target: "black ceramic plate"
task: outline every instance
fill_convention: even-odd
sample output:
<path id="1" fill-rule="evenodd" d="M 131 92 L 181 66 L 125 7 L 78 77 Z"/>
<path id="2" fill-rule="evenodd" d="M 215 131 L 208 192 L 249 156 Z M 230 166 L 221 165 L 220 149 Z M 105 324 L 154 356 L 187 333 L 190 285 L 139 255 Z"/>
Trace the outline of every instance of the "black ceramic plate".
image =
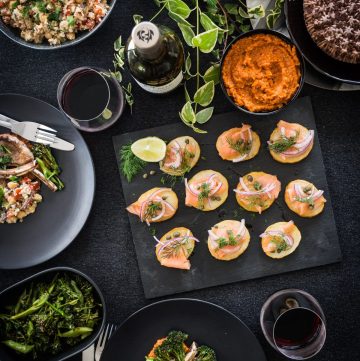
<path id="1" fill-rule="evenodd" d="M 54 150 L 54 154 L 63 170 L 61 177 L 66 185 L 63 191 L 54 193 L 47 189 L 43 184 L 41 188 L 41 193 L 43 197 L 43 202 L 39 204 L 35 213 L 26 217 L 22 223 L 12 224 L 0 224 L 0 268 L 7 269 L 12 269 L 28 267 L 41 263 L 55 256 L 67 247 L 74 239 L 82 228 L 89 214 L 93 201 L 95 186 L 95 179 L 93 162 L 86 144 L 80 134 L 62 114 L 54 107 L 42 101 L 27 96 L 11 94 L 0 95 L 0 113 L 21 121 L 36 121 L 54 128 L 58 131 L 58 136 L 74 144 L 76 148 L 71 152 Z M 8 131 L 4 128 L 0 128 L 1 134 Z"/>
<path id="2" fill-rule="evenodd" d="M 130 223 L 143 285 L 146 297 L 150 298 L 234 282 L 257 278 L 336 262 L 341 259 L 341 255 L 320 146 L 316 135 L 313 149 L 307 158 L 296 164 L 282 164 L 273 160 L 267 148 L 267 141 L 280 118 L 292 122 L 298 121 L 309 129 L 314 129 L 316 134 L 316 126 L 310 98 L 300 98 L 277 114 L 262 117 L 260 121 L 258 116 L 244 114 L 239 111 L 215 115 L 209 123 L 202 127 L 210 132 L 206 134 L 196 134 L 188 127 L 180 123 L 120 135 L 113 138 L 118 162 L 120 146 L 147 136 L 158 136 L 165 140 L 187 135 L 192 136 L 200 143 L 202 157 L 194 169 L 189 173 L 188 179 L 201 170 L 212 169 L 221 172 L 229 181 L 229 197 L 221 207 L 211 212 L 202 212 L 194 208 L 186 207 L 184 203 L 185 187 L 181 181 L 177 182 L 173 188 L 179 199 L 179 209 L 174 217 L 164 222 L 150 224 L 150 228 L 135 215 L 129 214 Z M 282 191 L 274 205 L 260 215 L 244 211 L 237 203 L 233 191 L 239 180 L 239 176 L 252 171 L 262 171 L 276 175 L 282 184 Z M 218 261 L 211 256 L 207 248 L 208 229 L 220 221 L 227 219 L 240 219 L 244 218 L 252 238 L 248 248 L 239 258 L 229 262 Z M 154 231 L 159 238 L 173 227 L 187 226 L 200 241 L 196 246 L 194 253 L 190 258 L 191 270 L 187 271 L 162 267 L 155 257 L 155 242 L 150 231 Z M 219 157 L 215 147 L 216 139 L 224 131 L 242 123 L 250 124 L 261 138 L 262 146 L 258 155 L 250 161 L 235 163 L 224 161 Z M 302 218 L 289 210 L 284 201 L 284 189 L 289 182 L 298 178 L 308 180 L 324 191 L 327 202 L 323 213 L 312 219 Z M 281 260 L 275 260 L 265 255 L 261 248 L 259 236 L 271 223 L 293 220 L 302 233 L 302 241 L 297 250 L 289 256 Z M 141 173 L 129 184 L 121 174 L 124 196 L 128 205 L 135 201 L 144 192 L 154 187 L 164 186 L 162 182 L 162 173 L 158 171 L 144 180 Z M 158 169 L 158 164 L 149 164 L 144 172 Z"/>
<path id="3" fill-rule="evenodd" d="M 91 335 L 75 346 L 67 348 L 57 355 L 52 356 L 46 355 L 46 361 L 63 361 L 79 353 L 94 343 L 104 328 L 106 320 L 106 307 L 104 298 L 101 291 L 92 279 L 83 273 L 75 269 L 67 267 L 56 267 L 54 268 L 48 269 L 33 275 L 15 284 L 0 292 L 0 312 L 3 312 L 8 305 L 17 301 L 24 289 L 32 283 L 43 282 L 50 282 L 56 274 L 63 274 L 78 275 L 86 279 L 92 286 L 94 290 L 94 296 L 98 304 L 101 305 L 100 320 L 98 324 Z M 31 361 L 32 357 L 26 357 L 19 355 L 0 343 L 0 361 Z M 40 360 L 45 361 L 44 356 Z"/>
<path id="4" fill-rule="evenodd" d="M 318 47 L 312 39 L 306 28 L 303 13 L 303 0 L 288 0 L 285 4 L 286 23 L 291 37 L 297 45 L 305 58 L 314 68 L 323 74 L 340 81 L 357 84 L 360 84 L 360 64 L 352 64 L 339 61 L 329 56 Z"/>
<path id="5" fill-rule="evenodd" d="M 155 303 L 138 311 L 128 318 L 118 329 L 104 350 L 101 361 L 113 361 L 117 360 L 136 361 L 142 361 L 152 348 L 157 339 L 164 337 L 172 330 L 181 330 L 189 335 L 189 343 L 195 341 L 200 345 L 205 344 L 214 349 L 219 361 L 232 361 L 236 360 L 247 361 L 266 361 L 264 353 L 257 339 L 242 321 L 233 314 L 218 306 L 204 301 L 189 299 L 174 299 Z"/>
<path id="6" fill-rule="evenodd" d="M 0 31 L 12 40 L 21 45 L 27 47 L 34 49 L 45 50 L 51 50 L 58 49 L 74 45 L 79 43 L 88 38 L 98 30 L 105 22 L 109 17 L 116 3 L 116 0 L 107 1 L 109 2 L 109 8 L 108 12 L 99 24 L 98 24 L 90 31 L 84 31 L 78 32 L 75 39 L 67 41 L 59 45 L 52 46 L 45 41 L 41 44 L 37 44 L 25 41 L 24 39 L 20 37 L 20 33 L 19 29 L 14 28 L 4 23 L 0 16 Z"/>

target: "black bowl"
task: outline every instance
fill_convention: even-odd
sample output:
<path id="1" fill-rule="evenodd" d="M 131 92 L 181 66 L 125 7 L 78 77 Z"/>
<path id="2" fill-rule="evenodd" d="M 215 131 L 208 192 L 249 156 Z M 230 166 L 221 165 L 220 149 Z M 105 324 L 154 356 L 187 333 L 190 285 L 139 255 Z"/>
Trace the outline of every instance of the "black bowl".
<path id="1" fill-rule="evenodd" d="M 75 39 L 66 41 L 64 43 L 57 45 L 51 45 L 45 42 L 38 44 L 26 41 L 20 37 L 20 33 L 19 29 L 10 26 L 4 23 L 0 17 L 0 31 L 12 40 L 21 45 L 29 48 L 41 50 L 53 50 L 67 47 L 72 46 L 79 43 L 88 38 L 98 30 L 104 23 L 107 20 L 115 6 L 117 0 L 111 0 L 111 2 L 109 5 L 109 9 L 107 13 L 103 18 L 92 30 L 88 31 L 82 31 L 77 33 Z"/>
<path id="2" fill-rule="evenodd" d="M 68 273 L 81 276 L 91 284 L 94 290 L 95 299 L 102 305 L 102 314 L 101 321 L 92 334 L 74 347 L 69 347 L 69 349 L 54 356 L 50 356 L 46 361 L 63 361 L 78 354 L 93 344 L 103 330 L 106 322 L 106 307 L 104 298 L 99 288 L 92 279 L 83 273 L 75 269 L 67 267 L 57 267 L 48 269 L 33 275 L 15 284 L 0 292 L 0 313 L 3 312 L 5 307 L 17 300 L 24 288 L 25 288 L 30 284 L 36 281 L 41 282 L 50 282 L 56 273 Z M 32 358 L 17 354 L 5 346 L 0 343 L 0 361 L 25 361 L 32 360 Z"/>
<path id="3" fill-rule="evenodd" d="M 248 114 L 255 115 L 269 115 L 277 113 L 283 109 L 297 98 L 301 91 L 304 83 L 305 77 L 305 64 L 303 56 L 296 44 L 294 44 L 291 40 L 281 33 L 273 30 L 265 29 L 257 29 L 242 34 L 235 38 L 231 42 L 227 47 L 222 57 L 220 64 L 220 73 L 221 71 L 220 79 L 221 87 L 227 99 L 238 109 Z M 227 92 L 222 76 L 222 71 L 224 59 L 234 43 L 243 38 L 251 36 L 256 34 L 270 34 L 275 36 L 279 38 L 285 42 L 295 47 L 300 64 L 300 79 L 299 86 L 297 90 L 289 102 L 280 108 L 271 111 L 263 112 L 252 112 L 236 104 L 232 98 Z"/>

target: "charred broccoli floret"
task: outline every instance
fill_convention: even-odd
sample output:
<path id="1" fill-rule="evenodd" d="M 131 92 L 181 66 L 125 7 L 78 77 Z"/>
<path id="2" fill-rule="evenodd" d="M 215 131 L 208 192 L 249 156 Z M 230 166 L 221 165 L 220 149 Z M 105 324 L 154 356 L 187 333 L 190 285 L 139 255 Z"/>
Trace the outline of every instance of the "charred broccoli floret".
<path id="1" fill-rule="evenodd" d="M 195 359 L 197 361 L 216 361 L 216 355 L 214 350 L 209 347 L 205 345 L 201 346 L 197 349 L 197 355 Z"/>
<path id="2" fill-rule="evenodd" d="M 167 337 L 164 341 L 160 346 L 156 348 L 155 353 L 156 357 L 154 361 L 184 361 L 186 355 L 184 346 L 184 342 L 188 339 L 188 335 L 180 331 L 171 331 Z"/>

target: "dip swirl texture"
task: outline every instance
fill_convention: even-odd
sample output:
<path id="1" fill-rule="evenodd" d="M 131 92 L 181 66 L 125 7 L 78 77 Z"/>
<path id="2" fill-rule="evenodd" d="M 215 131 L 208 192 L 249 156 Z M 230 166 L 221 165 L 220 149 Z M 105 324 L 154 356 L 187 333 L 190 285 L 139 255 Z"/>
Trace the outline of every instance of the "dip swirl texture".
<path id="1" fill-rule="evenodd" d="M 257 34 L 239 40 L 232 45 L 224 60 L 222 72 L 222 77 L 228 94 L 232 97 L 236 104 L 252 112 L 271 111 L 280 108 L 290 101 L 299 86 L 300 80 L 300 64 L 295 47 L 288 44 L 276 36 L 269 34 Z"/>

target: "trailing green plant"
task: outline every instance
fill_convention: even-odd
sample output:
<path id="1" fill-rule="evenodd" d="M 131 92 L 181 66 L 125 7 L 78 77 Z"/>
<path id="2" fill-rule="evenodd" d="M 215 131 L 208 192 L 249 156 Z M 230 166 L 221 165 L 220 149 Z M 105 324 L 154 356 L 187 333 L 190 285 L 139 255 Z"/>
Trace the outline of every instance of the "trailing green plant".
<path id="1" fill-rule="evenodd" d="M 177 25 L 183 37 L 187 49 L 184 70 L 185 78 L 184 89 L 185 101 L 179 112 L 179 116 L 184 123 L 198 133 L 206 133 L 206 131 L 198 127 L 209 121 L 214 111 L 212 104 L 215 93 L 215 89 L 220 79 L 220 59 L 226 48 L 230 39 L 239 34 L 250 30 L 250 20 L 266 17 L 265 8 L 261 5 L 249 8 L 240 0 L 224 4 L 219 0 L 153 0 L 159 9 L 149 21 L 157 19 L 161 14 L 166 13 Z M 115 43 L 114 75 L 121 82 L 124 63 L 124 48 L 121 43 L 121 36 Z M 267 19 L 267 27 L 272 27 L 280 15 L 284 0 L 277 0 L 274 9 L 270 10 Z M 131 106 L 133 103 L 131 88 L 124 92 L 129 96 Z M 133 15 L 136 24 L 144 18 L 140 15 Z M 202 71 L 206 63 L 211 65 Z"/>

